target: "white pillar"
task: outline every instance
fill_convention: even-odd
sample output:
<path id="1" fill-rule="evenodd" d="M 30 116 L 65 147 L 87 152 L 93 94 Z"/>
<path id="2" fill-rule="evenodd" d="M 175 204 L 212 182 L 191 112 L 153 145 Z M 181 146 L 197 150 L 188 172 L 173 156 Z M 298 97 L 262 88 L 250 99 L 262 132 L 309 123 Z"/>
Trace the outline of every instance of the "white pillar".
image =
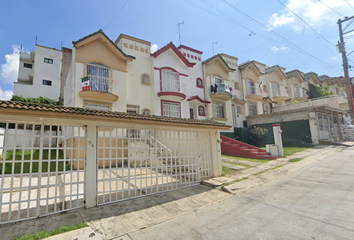
<path id="1" fill-rule="evenodd" d="M 210 132 L 210 140 L 211 150 L 212 170 L 212 176 L 214 177 L 221 176 L 222 174 L 221 152 L 221 148 L 220 144 L 221 142 L 219 130 L 215 132 Z"/>
<path id="2" fill-rule="evenodd" d="M 96 154 L 97 144 L 97 136 L 96 125 L 88 125 L 87 127 L 86 144 L 86 152 L 85 175 L 85 207 L 88 208 L 95 207 L 96 205 L 97 183 L 96 164 L 96 160 L 97 152 Z"/>
<path id="3" fill-rule="evenodd" d="M 274 141 L 276 146 L 278 147 L 278 152 L 279 156 L 284 156 L 283 150 L 282 137 L 281 135 L 282 131 L 280 128 L 280 124 L 274 124 L 272 125 L 273 127 Z"/>

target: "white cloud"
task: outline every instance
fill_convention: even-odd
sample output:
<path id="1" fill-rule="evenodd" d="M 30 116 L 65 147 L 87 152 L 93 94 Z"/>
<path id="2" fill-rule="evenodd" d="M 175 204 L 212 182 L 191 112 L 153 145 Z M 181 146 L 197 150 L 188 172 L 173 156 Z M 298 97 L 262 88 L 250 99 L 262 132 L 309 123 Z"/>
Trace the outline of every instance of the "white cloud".
<path id="1" fill-rule="evenodd" d="M 305 28 L 309 27 L 290 11 L 292 11 L 295 13 L 310 25 L 310 26 L 318 28 L 322 27 L 326 27 L 330 24 L 336 24 L 338 19 L 342 17 L 335 12 L 336 11 L 340 13 L 340 14 L 349 16 L 352 15 L 352 10 L 349 4 L 354 5 L 354 0 L 347 0 L 348 4 L 344 1 L 324 0 L 319 1 L 317 0 L 289 0 L 286 5 L 287 8 L 284 7 L 281 11 L 273 14 L 270 18 L 268 24 L 269 28 L 273 29 L 279 27 L 284 26 L 288 26 L 292 28 L 295 32 L 299 33 Z M 335 10 L 334 12 L 331 9 Z"/>
<path id="2" fill-rule="evenodd" d="M 281 45 L 279 47 L 275 46 L 272 46 L 271 49 L 273 52 L 273 53 L 284 52 L 288 51 L 289 49 L 287 46 Z"/>
<path id="3" fill-rule="evenodd" d="M 13 94 L 13 92 L 9 90 L 7 90 L 3 91 L 0 86 L 0 100 L 10 100 Z"/>
<path id="4" fill-rule="evenodd" d="M 5 63 L 1 65 L 0 72 L 0 76 L 2 80 L 3 81 L 7 83 L 12 83 L 17 81 L 19 65 L 19 58 L 20 46 L 16 45 L 14 45 L 12 46 L 13 52 L 10 54 L 6 54 L 5 57 Z"/>
<path id="5" fill-rule="evenodd" d="M 158 46 L 157 44 L 153 44 L 151 47 L 151 53 L 154 53 L 156 50 L 157 52 Z"/>

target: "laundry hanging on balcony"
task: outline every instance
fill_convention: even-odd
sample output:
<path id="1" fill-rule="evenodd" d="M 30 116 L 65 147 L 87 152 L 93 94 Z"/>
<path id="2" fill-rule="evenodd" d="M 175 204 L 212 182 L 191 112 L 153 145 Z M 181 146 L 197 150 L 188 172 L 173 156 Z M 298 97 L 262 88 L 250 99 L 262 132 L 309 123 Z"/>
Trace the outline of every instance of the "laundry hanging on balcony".
<path id="1" fill-rule="evenodd" d="M 90 91 L 90 85 L 89 78 L 87 75 L 85 78 L 84 76 L 81 80 L 82 86 L 82 90 L 85 91 Z"/>

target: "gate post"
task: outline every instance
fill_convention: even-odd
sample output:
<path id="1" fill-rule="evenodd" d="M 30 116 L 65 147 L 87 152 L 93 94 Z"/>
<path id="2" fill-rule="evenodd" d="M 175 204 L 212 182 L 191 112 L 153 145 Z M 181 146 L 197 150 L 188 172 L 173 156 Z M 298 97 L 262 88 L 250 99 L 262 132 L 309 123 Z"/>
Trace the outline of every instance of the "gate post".
<path id="1" fill-rule="evenodd" d="M 211 150 L 212 170 L 212 175 L 213 177 L 222 176 L 222 170 L 221 155 L 221 151 L 220 142 L 221 144 L 220 136 L 220 132 L 218 131 L 214 132 L 210 132 L 210 140 Z"/>
<path id="2" fill-rule="evenodd" d="M 88 208 L 95 207 L 97 203 L 96 204 L 97 188 L 97 172 L 96 174 L 97 169 L 96 165 L 97 165 L 96 159 L 97 155 L 97 136 L 96 125 L 92 124 L 93 125 L 87 125 L 86 143 L 86 150 L 85 173 L 85 208 Z"/>

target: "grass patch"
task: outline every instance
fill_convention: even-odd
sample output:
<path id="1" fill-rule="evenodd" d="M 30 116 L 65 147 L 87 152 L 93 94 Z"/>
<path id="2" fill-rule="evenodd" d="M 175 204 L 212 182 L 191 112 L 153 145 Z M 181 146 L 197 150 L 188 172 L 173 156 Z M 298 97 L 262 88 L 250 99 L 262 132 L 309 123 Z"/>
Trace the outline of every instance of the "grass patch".
<path id="1" fill-rule="evenodd" d="M 19 150 L 14 153 L 13 151 L 6 151 L 6 158 L 5 169 L 5 174 L 12 174 L 12 168 L 14 168 L 14 174 L 25 173 L 37 173 L 39 170 L 39 163 L 42 162 L 42 167 L 41 171 L 44 172 L 49 172 L 47 171 L 54 172 L 59 171 L 63 171 L 65 166 L 66 170 L 70 170 L 70 165 L 66 164 L 64 160 L 62 161 L 58 161 L 58 167 L 55 161 L 49 163 L 50 159 L 64 159 L 64 154 L 60 149 L 57 156 L 57 150 L 51 150 L 49 155 L 49 150 L 43 150 L 41 162 L 39 158 L 40 154 L 40 150 L 34 150 L 32 155 L 31 150 L 25 150 L 22 155 L 22 150 Z M 0 171 L 2 168 L 3 163 L 0 163 Z M 31 160 L 27 162 L 21 160 L 23 155 L 23 160 Z M 4 156 L 0 157 L 3 158 Z M 12 160 L 15 159 L 15 161 Z M 32 161 L 31 159 L 32 156 Z"/>
<path id="2" fill-rule="evenodd" d="M 272 170 L 277 169 L 281 167 L 283 167 L 283 165 L 279 165 L 281 166 L 278 166 L 271 168 Z"/>
<path id="3" fill-rule="evenodd" d="M 290 156 L 295 153 L 304 151 L 305 150 L 310 149 L 310 147 L 285 147 L 284 149 L 283 147 L 284 153 L 284 157 L 286 157 Z"/>
<path id="4" fill-rule="evenodd" d="M 255 159 L 249 158 L 239 157 L 224 155 L 221 156 L 228 158 L 235 159 L 236 159 L 244 161 L 255 162 L 263 163 L 271 161 L 272 160 L 264 159 Z"/>
<path id="5" fill-rule="evenodd" d="M 294 159 L 290 159 L 289 162 L 297 162 L 302 160 L 305 158 L 292 158 Z"/>
<path id="6" fill-rule="evenodd" d="M 31 235 L 26 235 L 20 238 L 15 238 L 15 240 L 37 240 L 47 238 L 56 235 L 71 231 L 83 228 L 88 227 L 87 223 L 80 223 L 80 224 L 69 226 L 64 226 L 59 228 L 59 229 L 52 231 L 45 231 L 39 232 L 35 234 Z"/>
<path id="7" fill-rule="evenodd" d="M 226 166 L 222 166 L 222 176 L 225 176 L 233 172 L 234 171 Z"/>
<path id="8" fill-rule="evenodd" d="M 265 173 L 270 169 L 265 169 L 267 170 L 264 170 L 254 174 L 252 175 L 257 176 Z"/>

